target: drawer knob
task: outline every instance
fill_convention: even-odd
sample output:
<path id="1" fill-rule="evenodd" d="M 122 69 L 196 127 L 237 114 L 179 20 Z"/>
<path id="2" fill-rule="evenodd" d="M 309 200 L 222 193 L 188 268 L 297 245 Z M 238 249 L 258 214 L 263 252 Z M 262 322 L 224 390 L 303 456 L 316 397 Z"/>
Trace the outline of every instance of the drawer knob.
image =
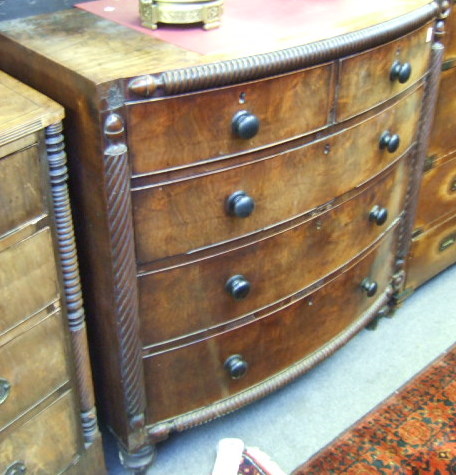
<path id="1" fill-rule="evenodd" d="M 386 149 L 389 153 L 393 153 L 396 152 L 399 147 L 400 143 L 400 139 L 399 135 L 395 134 L 391 134 L 391 132 L 387 131 L 385 132 L 384 132 L 380 138 L 380 142 L 379 143 L 380 149 Z"/>
<path id="2" fill-rule="evenodd" d="M 238 354 L 230 356 L 224 363 L 224 367 L 228 372 L 232 379 L 239 379 L 245 375 L 247 371 L 248 367 L 248 363 L 244 360 L 242 356 Z"/>
<path id="3" fill-rule="evenodd" d="M 10 393 L 11 385 L 6 379 L 2 378 L 0 378 L 0 404 L 4 403 L 8 398 Z"/>
<path id="4" fill-rule="evenodd" d="M 255 207 L 255 201 L 246 192 L 242 191 L 236 191 L 228 197 L 226 203 L 226 207 L 227 211 L 230 215 L 242 218 L 245 218 L 251 215 Z"/>
<path id="5" fill-rule="evenodd" d="M 21 462 L 17 461 L 8 467 L 4 473 L 4 475 L 21 475 L 26 473 L 27 471 L 25 464 Z"/>
<path id="6" fill-rule="evenodd" d="M 411 76 L 412 70 L 411 64 L 407 62 L 402 64 L 400 61 L 395 61 L 392 66 L 390 72 L 390 81 L 397 81 L 402 84 L 407 82 Z"/>
<path id="7" fill-rule="evenodd" d="M 234 133 L 239 137 L 243 139 L 249 139 L 255 136 L 259 130 L 260 124 L 259 118 L 249 111 L 244 110 L 238 112 L 233 116 L 232 123 L 232 128 Z"/>
<path id="8" fill-rule="evenodd" d="M 249 281 L 242 275 L 234 275 L 226 282 L 225 287 L 228 292 L 234 299 L 239 300 L 243 299 L 247 296 L 250 291 L 251 285 Z"/>
<path id="9" fill-rule="evenodd" d="M 378 287 L 377 283 L 369 278 L 366 278 L 362 281 L 361 286 L 362 288 L 366 293 L 368 297 L 371 297 L 375 295 L 377 291 Z"/>
<path id="10" fill-rule="evenodd" d="M 369 214 L 369 221 L 374 222 L 379 226 L 383 225 L 386 221 L 388 217 L 388 212 L 386 208 L 375 205 L 371 210 Z"/>

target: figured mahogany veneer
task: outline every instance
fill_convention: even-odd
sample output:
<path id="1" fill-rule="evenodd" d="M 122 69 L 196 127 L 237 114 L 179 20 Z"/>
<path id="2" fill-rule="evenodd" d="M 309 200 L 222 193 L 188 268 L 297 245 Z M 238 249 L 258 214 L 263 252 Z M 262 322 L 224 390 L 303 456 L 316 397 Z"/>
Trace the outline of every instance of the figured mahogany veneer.
<path id="1" fill-rule="evenodd" d="M 404 284 L 404 258 L 411 234 L 410 223 L 436 87 L 435 72 L 440 66 L 441 50 L 434 37 L 435 20 L 444 15 L 445 5 L 425 0 L 369 2 L 350 1 L 322 5 L 322 15 L 299 35 L 280 39 L 266 52 L 261 41 L 220 55 L 194 53 L 80 11 L 69 11 L 0 25 L 1 66 L 66 106 L 70 178 L 83 273 L 84 297 L 88 313 L 98 396 L 109 426 L 118 439 L 125 466 L 145 468 L 152 461 L 155 442 L 165 439 L 172 431 L 186 429 L 241 407 L 298 377 L 345 343 L 381 312 L 385 313 L 394 303 Z M 337 14 L 324 15 L 324 8 L 338 9 Z"/>
<path id="2" fill-rule="evenodd" d="M 419 111 L 424 89 L 420 88 L 397 104 L 358 124 L 305 146 L 299 146 L 276 153 L 258 157 L 254 156 L 247 162 L 205 173 L 203 169 L 197 174 L 148 186 L 146 180 L 142 180 L 143 186 L 134 187 L 132 195 L 133 217 L 135 227 L 136 255 L 139 263 L 146 263 L 157 259 L 182 253 L 254 232 L 265 227 L 300 216 L 364 183 L 381 172 L 410 146 L 417 130 Z M 255 202 L 255 209 L 248 218 L 238 218 L 228 215 L 225 208 L 227 198 L 238 190 L 244 190 Z M 401 137 L 399 147 L 392 153 L 378 146 L 381 137 L 386 130 Z"/>
<path id="3" fill-rule="evenodd" d="M 196 258 L 187 263 L 142 274 L 138 278 L 140 312 L 143 317 L 141 329 L 143 345 L 147 346 L 215 326 L 259 309 L 266 304 L 278 301 L 307 287 L 354 258 L 379 237 L 396 220 L 403 209 L 406 186 L 410 172 L 406 156 L 386 175 L 356 196 L 324 212 L 295 225 L 290 229 L 272 230 L 272 235 L 252 243 L 247 243 L 227 252 L 214 250 L 213 254 L 202 259 Z M 226 291 L 225 285 L 231 276 L 242 274 L 252 286 L 249 294 L 241 300 L 236 300 Z M 369 220 L 369 214 L 376 205 L 388 209 L 388 218 L 381 226 Z"/>

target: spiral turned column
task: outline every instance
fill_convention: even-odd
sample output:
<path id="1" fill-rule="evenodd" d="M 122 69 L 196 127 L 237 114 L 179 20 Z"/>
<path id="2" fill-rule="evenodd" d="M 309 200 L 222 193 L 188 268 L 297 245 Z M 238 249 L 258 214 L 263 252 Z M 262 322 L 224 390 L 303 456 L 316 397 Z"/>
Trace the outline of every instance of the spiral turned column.
<path id="1" fill-rule="evenodd" d="M 62 134 L 62 124 L 58 123 L 48 126 L 45 130 L 45 141 L 49 168 L 52 202 L 54 213 L 56 232 L 64 290 L 64 298 L 75 365 L 76 381 L 79 393 L 83 434 L 86 448 L 99 436 L 91 369 L 90 365 L 83 303 L 74 233 L 67 182 L 68 176 L 66 164 L 67 160 L 64 148 L 64 138 Z"/>

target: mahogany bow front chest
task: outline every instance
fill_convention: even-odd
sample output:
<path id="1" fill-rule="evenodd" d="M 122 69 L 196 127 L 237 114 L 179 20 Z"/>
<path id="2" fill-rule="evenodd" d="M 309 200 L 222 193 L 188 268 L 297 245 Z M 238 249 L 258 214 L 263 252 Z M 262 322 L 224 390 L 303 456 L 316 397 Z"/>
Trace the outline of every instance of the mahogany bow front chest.
<path id="1" fill-rule="evenodd" d="M 423 0 L 364 2 L 350 0 L 337 7 L 329 3 L 321 8 L 340 10 L 309 20 L 309 27 L 271 42 L 247 42 L 241 50 L 196 53 L 78 10 L 4 23 L 0 28 L 1 66 L 65 105 L 68 118 L 66 123 L 71 187 L 99 405 L 119 442 L 125 465 L 139 468 L 152 461 L 153 445 L 173 431 L 186 429 L 245 405 L 296 378 L 340 347 L 388 306 L 403 286 L 405 250 L 411 233 L 411 198 L 419 180 L 437 88 L 442 49 L 434 36 L 435 21 L 443 16 L 448 4 Z"/>

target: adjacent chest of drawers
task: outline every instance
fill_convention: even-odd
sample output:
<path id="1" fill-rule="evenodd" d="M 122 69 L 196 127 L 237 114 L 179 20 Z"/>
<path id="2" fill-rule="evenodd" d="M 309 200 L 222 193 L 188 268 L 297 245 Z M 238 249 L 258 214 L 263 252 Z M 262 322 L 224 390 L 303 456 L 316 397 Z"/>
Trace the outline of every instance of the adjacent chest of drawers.
<path id="1" fill-rule="evenodd" d="M 429 75 L 435 18 L 442 8 L 435 2 L 409 1 L 380 6 L 348 2 L 325 28 L 340 35 L 277 44 L 275 50 L 219 55 L 193 53 L 85 13 L 75 11 L 3 24 L 0 45 L 8 53 L 1 66 L 66 105 L 70 168 L 85 294 L 100 400 L 112 429 L 118 438 L 125 464 L 132 467 L 149 464 L 155 442 L 165 439 L 170 432 L 188 428 L 243 406 L 296 378 L 345 343 L 384 309 L 403 282 L 403 248 L 408 239 L 405 221 L 409 208 L 420 136 L 423 132 L 422 112 L 432 94 Z"/>
<path id="2" fill-rule="evenodd" d="M 85 388 L 79 387 L 75 376 L 84 374 L 78 363 L 74 364 L 72 344 L 76 338 L 80 340 L 79 356 L 81 362 L 87 357 L 81 332 L 83 321 L 79 321 L 80 328 L 69 335 L 67 316 L 71 314 L 64 295 L 63 280 L 67 285 L 69 280 L 61 275 L 61 261 L 70 257 L 62 253 L 53 218 L 66 219 L 71 225 L 71 216 L 62 214 L 63 208 L 54 215 L 53 202 L 64 205 L 57 195 L 64 196 L 65 184 L 59 173 L 60 165 L 51 167 L 54 173 L 50 180 L 48 161 L 62 161 L 60 146 L 62 144 L 60 122 L 63 117 L 63 108 L 8 76 L 0 72 L 0 175 L 1 179 L 0 194 L 1 215 L 0 220 L 0 473 L 9 475 L 23 473 L 45 474 L 58 473 L 76 473 L 90 457 L 92 461 L 99 459 L 97 468 L 88 466 L 83 473 L 103 473 L 103 464 L 93 407 L 89 407 L 83 421 L 90 423 L 89 435 L 82 430 L 80 411 L 80 389 L 90 393 L 91 381 L 85 381 Z M 73 279 L 77 278 L 76 260 L 73 255 Z M 77 305 L 77 294 L 75 300 L 68 305 Z M 67 235 L 66 245 L 72 247 Z M 66 225 L 60 221 L 59 230 Z"/>
<path id="3" fill-rule="evenodd" d="M 452 5 L 453 11 L 449 8 L 445 11 L 439 26 L 439 31 L 445 50 L 434 120 L 419 193 L 417 212 L 408 264 L 406 291 L 404 295 L 408 295 L 413 290 L 452 264 L 456 262 L 456 136 L 454 132 L 456 127 L 455 109 L 456 105 L 456 14 Z"/>

